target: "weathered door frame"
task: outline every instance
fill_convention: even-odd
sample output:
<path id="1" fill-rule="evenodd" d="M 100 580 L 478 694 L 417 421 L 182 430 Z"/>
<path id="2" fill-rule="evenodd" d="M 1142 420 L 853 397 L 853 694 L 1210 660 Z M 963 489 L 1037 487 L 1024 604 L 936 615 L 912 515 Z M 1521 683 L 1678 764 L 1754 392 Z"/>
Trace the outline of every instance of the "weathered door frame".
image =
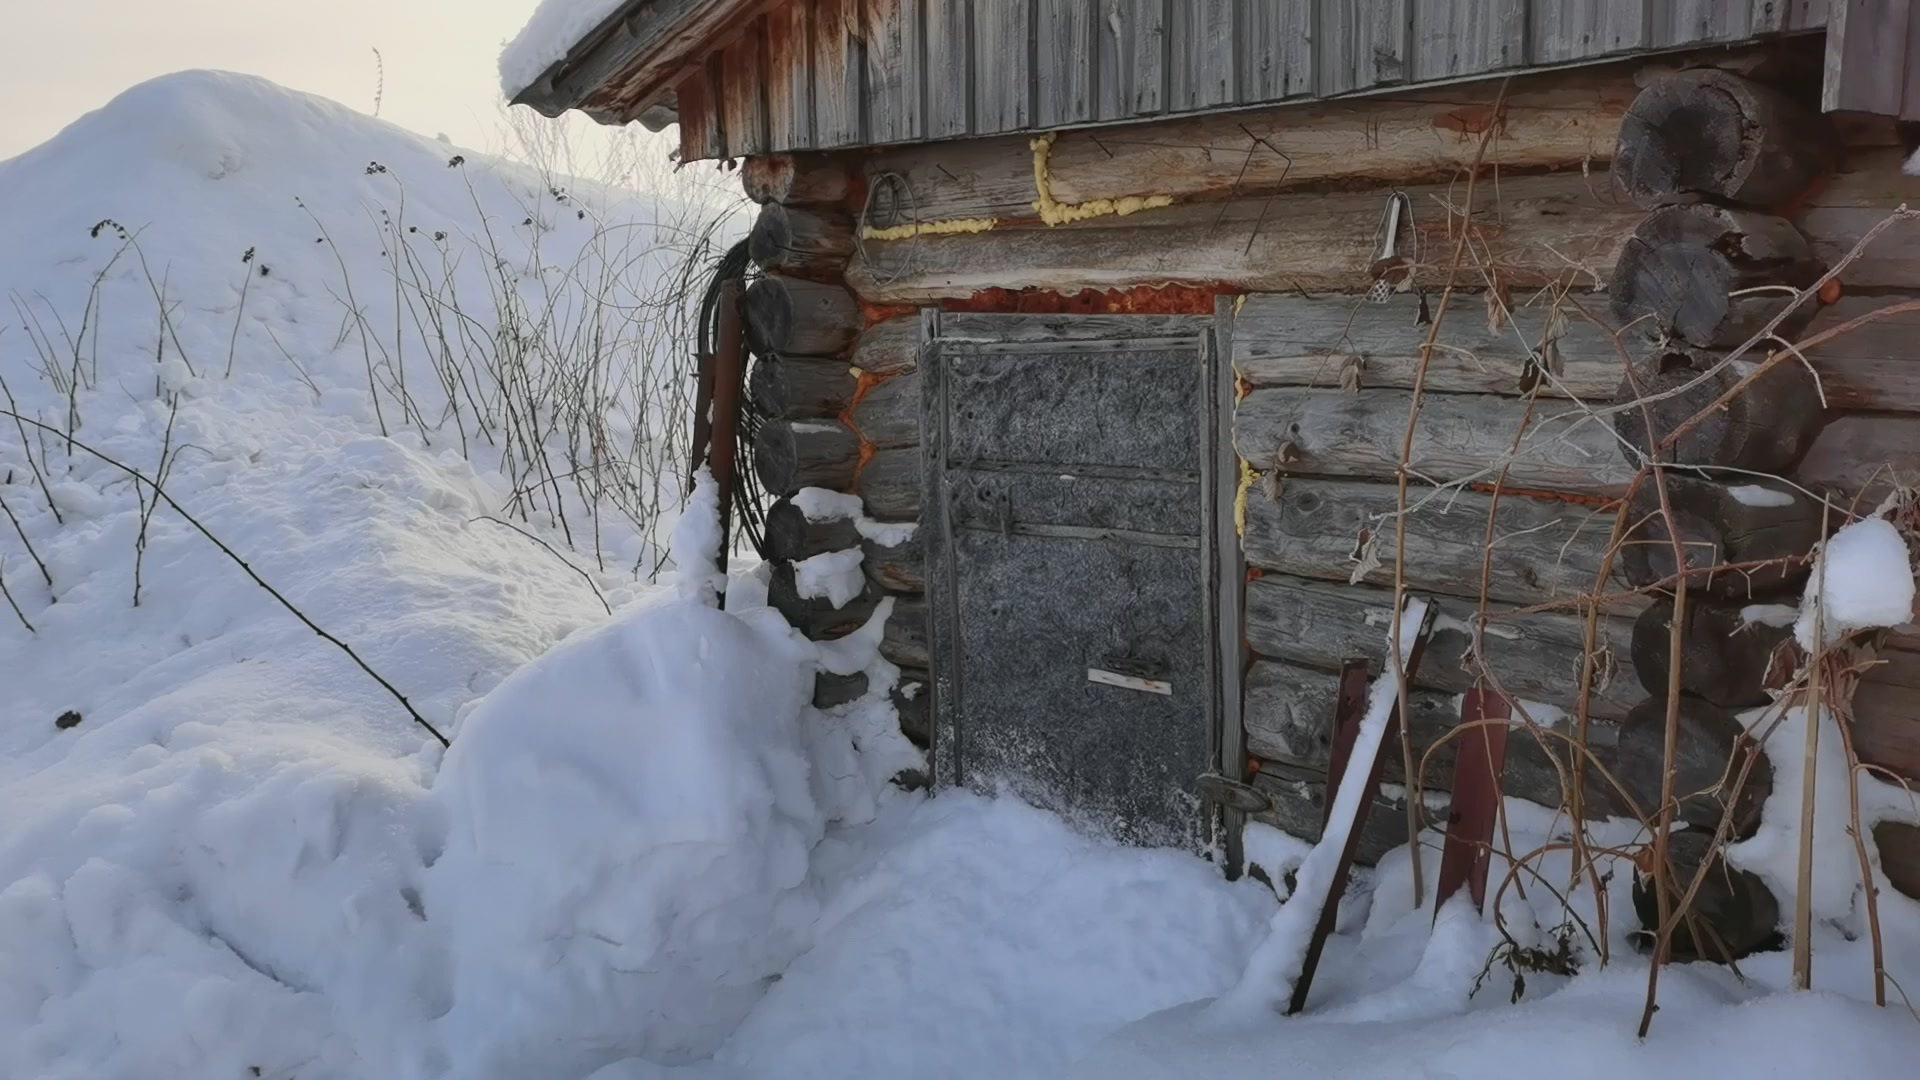
<path id="1" fill-rule="evenodd" d="M 944 486 L 934 482 L 947 448 L 944 370 L 936 355 L 942 341 L 965 341 L 970 351 L 1013 353 L 1094 352 L 1149 348 L 1194 349 L 1199 361 L 1198 470 L 1201 503 L 1198 527 L 1204 643 L 1208 758 L 1225 774 L 1239 780 L 1244 773 L 1240 711 L 1244 648 L 1239 612 L 1244 573 L 1233 506 L 1240 478 L 1230 430 L 1236 383 L 1217 334 L 1231 326 L 1231 297 L 1222 315 L 973 315 L 921 309 L 920 342 L 926 424 L 923 433 L 924 474 L 929 478 L 921 519 L 927 564 L 928 638 L 932 665 L 929 708 L 935 783 L 943 788 L 960 784 L 963 753 L 949 752 L 957 743 L 954 719 L 963 691 L 954 677 L 959 665 L 954 642 L 941 632 L 937 612 L 956 603 L 957 583 L 949 547 L 950 509 Z M 1239 823 L 1205 805 L 1197 831 L 1202 843 L 1227 843 L 1229 869 L 1238 865 Z"/>

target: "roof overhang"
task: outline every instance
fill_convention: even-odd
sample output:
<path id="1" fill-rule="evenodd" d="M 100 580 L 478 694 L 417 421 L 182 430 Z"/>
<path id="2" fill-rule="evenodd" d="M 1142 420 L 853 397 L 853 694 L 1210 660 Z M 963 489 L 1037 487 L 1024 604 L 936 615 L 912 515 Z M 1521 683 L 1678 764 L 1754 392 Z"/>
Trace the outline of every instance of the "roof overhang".
<path id="1" fill-rule="evenodd" d="M 511 100 L 554 118 L 576 108 L 602 123 L 619 124 L 637 120 L 656 130 L 674 121 L 674 78 L 710 51 L 713 46 L 779 0 L 628 0 Z"/>

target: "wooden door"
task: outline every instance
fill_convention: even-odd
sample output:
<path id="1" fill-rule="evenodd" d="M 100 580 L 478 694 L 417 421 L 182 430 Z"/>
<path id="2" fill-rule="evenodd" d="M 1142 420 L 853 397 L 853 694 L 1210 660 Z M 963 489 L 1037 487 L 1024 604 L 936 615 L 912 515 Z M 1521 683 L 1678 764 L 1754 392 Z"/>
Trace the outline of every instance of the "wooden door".
<path id="1" fill-rule="evenodd" d="M 1191 844 L 1209 836 L 1193 782 L 1218 759 L 1214 602 L 1212 424 L 1208 423 L 1212 357 L 1205 321 L 1149 317 L 976 317 L 953 317 L 934 330 L 924 363 L 929 602 L 933 663 L 936 774 L 943 783 L 1011 791 L 1104 832 L 1140 843 Z"/>

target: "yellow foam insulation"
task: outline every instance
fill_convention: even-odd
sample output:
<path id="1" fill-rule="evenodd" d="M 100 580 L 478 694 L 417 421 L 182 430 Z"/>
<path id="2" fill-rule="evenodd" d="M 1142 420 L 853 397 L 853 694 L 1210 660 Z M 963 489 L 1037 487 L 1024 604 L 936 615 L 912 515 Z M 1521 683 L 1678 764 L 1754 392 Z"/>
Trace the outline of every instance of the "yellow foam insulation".
<path id="1" fill-rule="evenodd" d="M 862 226 L 861 237 L 866 240 L 887 241 L 911 239 L 916 236 L 975 233 L 991 230 L 998 224 L 997 220 L 992 218 L 964 218 L 918 223 L 911 223 L 882 228 Z"/>
<path id="2" fill-rule="evenodd" d="M 1056 136 L 1054 132 L 1032 140 L 1034 178 L 1037 198 L 1033 205 L 1043 222 L 1051 227 L 1108 215 L 1123 216 L 1142 210 L 1169 206 L 1174 201 L 1170 195 L 1127 196 L 1117 199 L 1097 199 L 1075 204 L 1058 202 L 1053 196 L 1049 166 L 1050 151 Z"/>
<path id="3" fill-rule="evenodd" d="M 1234 515 L 1236 534 L 1244 539 L 1246 529 L 1247 505 L 1250 491 L 1259 479 L 1259 475 L 1245 459 L 1240 459 L 1241 473 L 1234 504 Z"/>

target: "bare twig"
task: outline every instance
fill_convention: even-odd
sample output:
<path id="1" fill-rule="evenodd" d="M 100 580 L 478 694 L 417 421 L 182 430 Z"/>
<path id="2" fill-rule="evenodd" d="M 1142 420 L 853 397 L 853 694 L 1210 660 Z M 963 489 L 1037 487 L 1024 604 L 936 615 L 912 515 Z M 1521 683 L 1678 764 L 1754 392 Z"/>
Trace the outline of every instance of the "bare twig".
<path id="1" fill-rule="evenodd" d="M 257 573 L 237 554 L 175 500 L 152 478 L 77 439 L 71 439 L 73 446 L 146 486 L 158 500 L 162 500 L 284 608 L 309 629 L 344 653 L 351 661 L 400 703 L 413 720 L 428 731 L 443 746 L 450 746 L 449 740 L 410 703 L 402 693 L 364 661 L 351 647 L 316 624 Z M 7 413 L 17 421 L 58 434 L 57 429 L 8 409 Z"/>
<path id="2" fill-rule="evenodd" d="M 489 515 L 483 515 L 470 520 L 475 521 L 487 521 L 507 528 L 544 548 L 563 564 L 580 576 L 588 585 L 609 616 L 613 613 L 610 605 L 590 574 L 582 568 L 574 564 L 544 539 L 505 520 Z"/>

